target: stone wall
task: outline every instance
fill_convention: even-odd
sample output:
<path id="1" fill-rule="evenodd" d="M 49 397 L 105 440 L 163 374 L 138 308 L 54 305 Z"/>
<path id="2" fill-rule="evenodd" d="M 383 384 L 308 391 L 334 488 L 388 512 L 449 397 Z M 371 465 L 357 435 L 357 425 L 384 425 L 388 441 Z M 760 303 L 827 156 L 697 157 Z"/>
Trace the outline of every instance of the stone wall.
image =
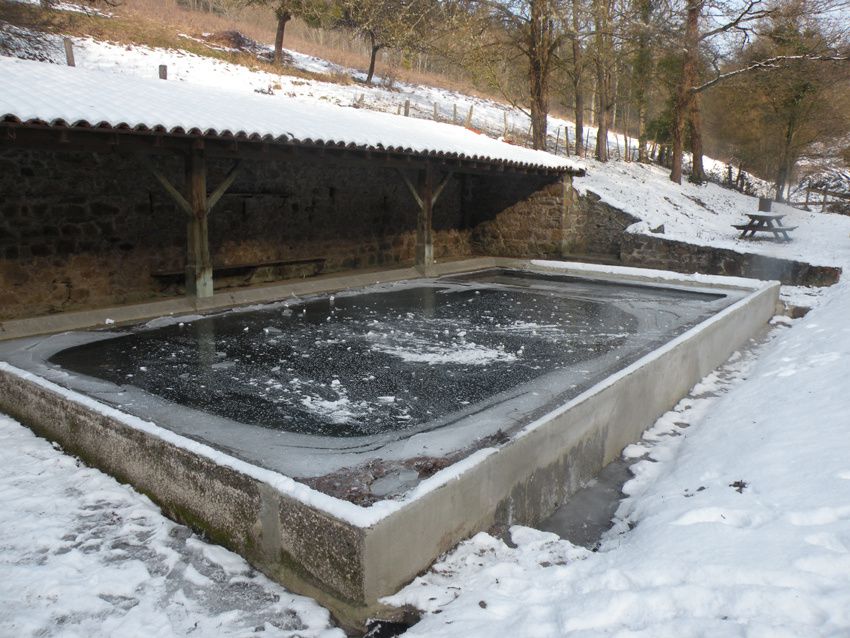
<path id="1" fill-rule="evenodd" d="M 472 241 L 478 254 L 505 257 L 530 258 L 558 258 L 561 254 L 566 220 L 571 199 L 571 186 L 568 180 L 542 180 L 509 178 L 501 177 L 498 189 L 495 185 L 489 188 L 480 178 L 476 185 L 477 198 L 485 198 L 485 210 L 500 210 L 493 219 L 477 219 L 472 234 Z"/>
<path id="2" fill-rule="evenodd" d="M 685 273 L 697 272 L 769 280 L 777 280 L 787 285 L 828 286 L 837 283 L 842 270 L 836 267 L 814 266 L 803 262 L 774 258 L 756 254 L 740 253 L 726 249 L 698 246 L 654 236 L 624 234 L 620 256 L 623 265 L 662 269 Z"/>
<path id="3" fill-rule="evenodd" d="M 133 156 L 27 151 L 9 148 L 0 152 L 0 320 L 140 301 L 182 293 L 182 285 L 166 285 L 152 274 L 183 271 L 186 257 L 186 218 L 140 161 Z M 210 214 L 209 239 L 214 266 L 321 257 L 326 258 L 325 271 L 414 264 L 417 206 L 396 170 L 376 166 L 348 167 L 318 163 L 245 161 L 237 179 Z M 440 262 L 484 253 L 499 256 L 557 256 L 564 210 L 558 194 L 563 188 L 551 178 L 500 174 L 493 176 L 454 176 L 446 186 L 434 209 L 434 257 Z M 154 160 L 179 190 L 183 188 L 183 162 L 177 157 L 162 157 Z M 208 189 L 215 188 L 233 164 L 227 160 L 209 162 Z M 269 274 L 272 278 L 312 274 L 311 270 L 282 269 Z M 219 285 L 237 283 L 223 279 Z"/>
<path id="4" fill-rule="evenodd" d="M 631 215 L 604 203 L 596 194 L 588 192 L 585 196 L 579 197 L 573 190 L 573 203 L 570 207 L 565 227 L 564 253 L 572 255 L 595 255 L 619 257 L 625 228 L 640 220 Z"/>

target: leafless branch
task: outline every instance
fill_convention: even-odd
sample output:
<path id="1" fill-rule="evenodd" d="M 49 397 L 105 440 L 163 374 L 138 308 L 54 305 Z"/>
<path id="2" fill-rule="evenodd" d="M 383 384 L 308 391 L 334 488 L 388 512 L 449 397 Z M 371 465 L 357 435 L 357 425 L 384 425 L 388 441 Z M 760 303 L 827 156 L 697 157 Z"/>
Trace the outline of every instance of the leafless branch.
<path id="1" fill-rule="evenodd" d="M 691 87 L 690 92 L 695 94 L 702 92 L 718 83 L 739 75 L 754 71 L 760 70 L 782 68 L 782 62 L 807 61 L 840 62 L 845 62 L 850 61 L 850 56 L 806 55 L 783 55 L 769 58 L 759 61 L 745 67 L 716 75 L 714 78 L 698 86 Z"/>

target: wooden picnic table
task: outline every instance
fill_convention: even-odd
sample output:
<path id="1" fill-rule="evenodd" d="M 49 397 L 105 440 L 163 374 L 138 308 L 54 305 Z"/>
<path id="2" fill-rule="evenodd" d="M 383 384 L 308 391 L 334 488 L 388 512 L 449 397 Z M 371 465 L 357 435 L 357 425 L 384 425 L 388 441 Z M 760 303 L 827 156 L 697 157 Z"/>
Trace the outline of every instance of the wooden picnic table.
<path id="1" fill-rule="evenodd" d="M 775 241 L 792 241 L 788 233 L 796 229 L 796 226 L 783 226 L 781 220 L 786 216 L 783 214 L 761 213 L 746 213 L 749 220 L 747 224 L 733 225 L 733 227 L 741 231 L 740 238 L 754 237 L 757 232 L 772 233 Z"/>

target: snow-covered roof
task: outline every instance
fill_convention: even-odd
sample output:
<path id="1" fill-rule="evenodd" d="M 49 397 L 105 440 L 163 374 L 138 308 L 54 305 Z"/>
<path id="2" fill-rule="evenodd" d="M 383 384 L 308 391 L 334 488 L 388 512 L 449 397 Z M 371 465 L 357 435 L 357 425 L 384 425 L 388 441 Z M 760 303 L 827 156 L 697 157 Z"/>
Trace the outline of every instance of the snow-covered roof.
<path id="1" fill-rule="evenodd" d="M 7 88 L 0 93 L 0 120 L 7 123 L 40 124 L 58 127 L 112 129 L 169 134 L 266 141 L 282 144 L 339 147 L 481 162 L 519 169 L 531 169 L 555 172 L 581 172 L 581 164 L 548 153 L 511 145 L 460 127 L 431 121 L 328 105 L 319 102 L 239 92 L 178 82 L 135 78 L 71 67 L 0 57 L 0 85 Z"/>

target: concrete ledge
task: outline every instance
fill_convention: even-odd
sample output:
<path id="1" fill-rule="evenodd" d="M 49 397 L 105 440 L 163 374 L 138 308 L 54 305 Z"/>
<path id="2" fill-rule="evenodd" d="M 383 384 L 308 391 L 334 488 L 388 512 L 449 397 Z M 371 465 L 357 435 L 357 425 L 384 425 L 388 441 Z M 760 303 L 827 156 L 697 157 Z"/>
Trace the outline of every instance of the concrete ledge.
<path id="1" fill-rule="evenodd" d="M 669 273 L 569 264 L 498 259 L 482 259 L 438 265 L 428 274 L 444 274 L 497 266 L 523 267 L 537 271 L 666 285 L 732 288 L 748 292 L 741 300 L 519 431 L 500 447 L 484 449 L 434 475 L 404 499 L 363 508 L 318 493 L 279 474 L 256 467 L 0 362 L 0 409 L 84 460 L 147 493 L 171 516 L 205 532 L 211 539 L 240 553 L 261 570 L 294 591 L 315 597 L 331 609 L 344 626 L 360 627 L 366 618 L 383 612 L 378 599 L 395 591 L 458 542 L 479 530 L 503 528 L 515 523 L 534 524 L 549 514 L 674 404 L 698 381 L 765 326 L 777 307 L 779 284 L 732 279 L 676 276 Z M 416 276 L 408 269 L 247 290 L 212 299 L 207 309 L 279 299 L 290 295 L 327 291 Z M 163 306 L 147 304 L 112 318 L 125 321 L 154 316 Z M 78 313 L 71 323 L 92 318 L 88 313 Z"/>

